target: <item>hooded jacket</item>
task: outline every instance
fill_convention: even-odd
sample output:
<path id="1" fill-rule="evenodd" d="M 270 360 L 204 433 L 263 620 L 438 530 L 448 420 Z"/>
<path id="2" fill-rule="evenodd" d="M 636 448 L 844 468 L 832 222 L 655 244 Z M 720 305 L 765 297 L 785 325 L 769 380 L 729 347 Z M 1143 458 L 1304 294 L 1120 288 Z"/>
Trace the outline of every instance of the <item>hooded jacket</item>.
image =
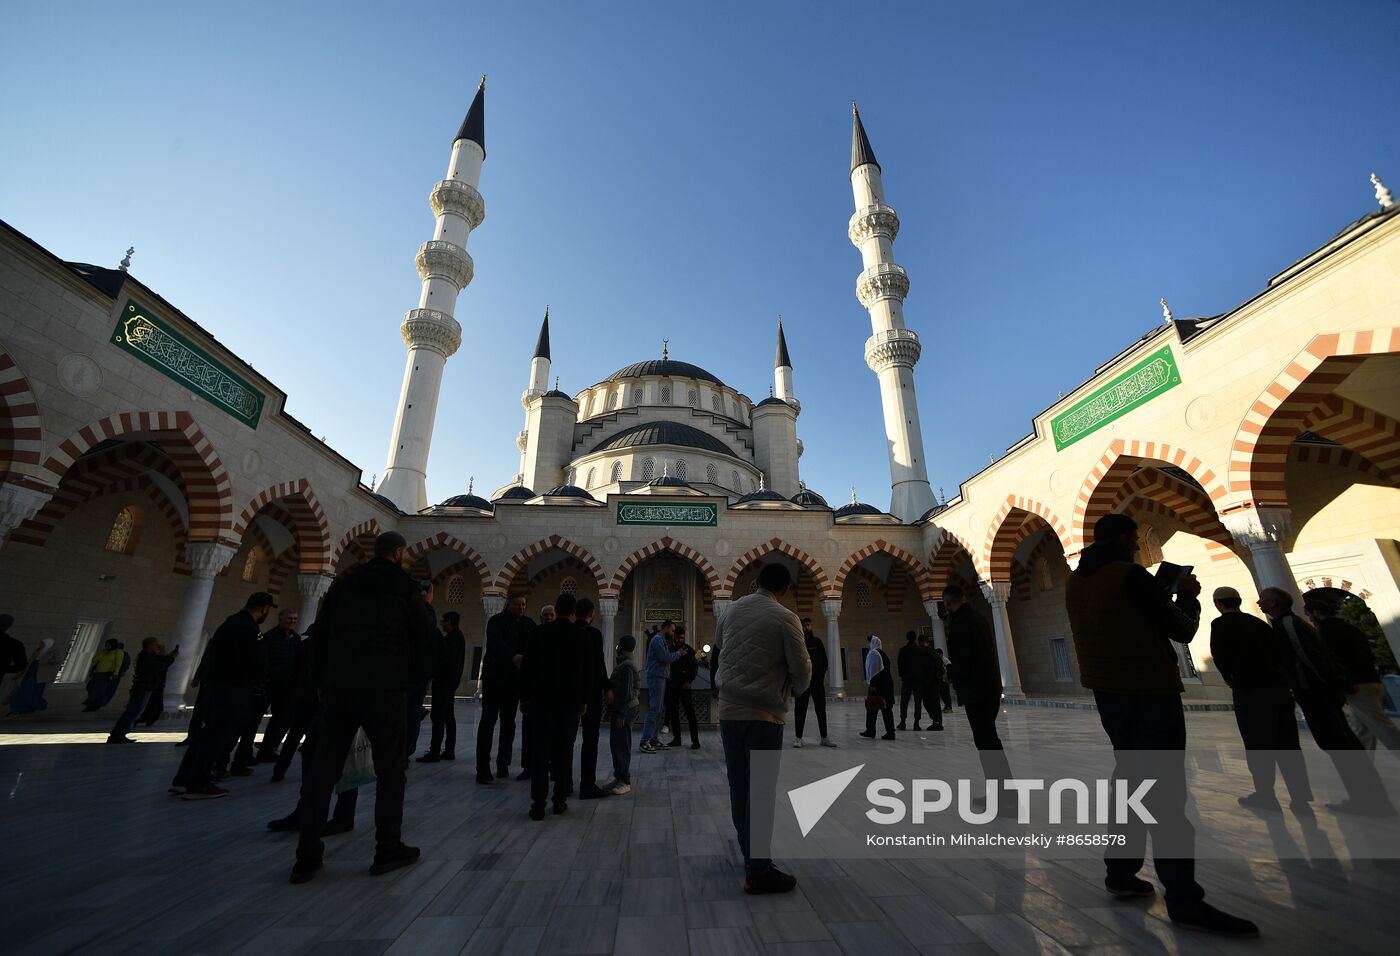
<path id="1" fill-rule="evenodd" d="M 1177 595 L 1175 601 L 1164 587 L 1113 542 L 1097 542 L 1086 548 L 1066 587 L 1066 603 L 1083 686 L 1091 690 L 1122 694 L 1180 694 L 1183 690 L 1178 659 L 1171 642 L 1189 643 L 1197 631 L 1201 607 L 1194 596 Z"/>

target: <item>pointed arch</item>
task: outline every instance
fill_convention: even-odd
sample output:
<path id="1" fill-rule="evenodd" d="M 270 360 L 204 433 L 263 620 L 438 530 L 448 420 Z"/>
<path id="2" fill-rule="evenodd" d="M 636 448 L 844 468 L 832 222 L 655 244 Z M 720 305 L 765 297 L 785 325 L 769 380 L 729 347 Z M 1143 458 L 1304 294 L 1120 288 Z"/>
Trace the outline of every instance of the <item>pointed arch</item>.
<path id="1" fill-rule="evenodd" d="M 341 537 L 331 555 L 330 565 L 333 569 L 338 566 L 345 550 L 349 547 L 353 547 L 363 560 L 368 560 L 372 555 L 372 540 L 381 532 L 376 517 L 370 517 L 369 519 L 353 526 Z"/>
<path id="2" fill-rule="evenodd" d="M 716 596 L 728 597 L 732 595 L 734 584 L 745 569 L 754 562 L 771 553 L 781 553 L 793 559 L 811 572 L 817 583 L 818 590 L 824 600 L 839 597 L 839 590 L 832 587 L 828 576 L 820 563 L 807 552 L 778 538 L 774 537 L 768 541 L 749 549 L 739 556 L 729 568 L 724 579 L 723 586 L 716 591 Z"/>
<path id="3" fill-rule="evenodd" d="M 1303 422 L 1368 356 L 1400 352 L 1400 326 L 1367 330 L 1317 335 L 1259 395 L 1239 424 L 1232 446 L 1229 474 L 1230 510 L 1246 507 L 1286 506 L 1285 465 L 1292 440 L 1304 429 Z"/>
<path id="4" fill-rule="evenodd" d="M 129 412 L 107 417 L 81 428 L 63 440 L 43 464 L 45 479 L 57 484 L 83 455 L 102 442 L 137 433 L 149 433 L 155 435 L 181 475 L 189 507 L 189 541 L 217 541 L 232 544 L 233 503 L 231 483 L 223 464 L 212 444 L 189 413 L 181 412 Z"/>
<path id="5" fill-rule="evenodd" d="M 1067 552 L 1070 546 L 1070 537 L 1066 526 L 1052 510 L 1039 501 L 1009 494 L 991 523 L 984 543 L 980 573 L 984 572 L 990 582 L 1009 582 L 1012 560 L 1017 546 L 1042 524 L 1047 525 Z M 1019 520 L 1011 521 L 1018 513 L 1026 516 Z"/>
<path id="6" fill-rule="evenodd" d="M 929 563 L 931 586 L 936 596 L 941 596 L 942 589 L 953 582 L 954 572 L 960 555 L 964 555 L 979 574 L 974 553 L 970 545 L 960 537 L 946 528 L 942 528 L 932 551 Z"/>
<path id="7" fill-rule="evenodd" d="M 600 595 L 612 598 L 616 594 L 609 587 L 601 565 L 588 550 L 556 534 L 538 541 L 519 550 L 504 563 L 491 588 L 492 593 L 503 595 L 507 593 L 514 578 L 533 558 L 551 549 L 559 549 L 578 558 L 593 576 Z"/>
<path id="8" fill-rule="evenodd" d="M 463 560 L 453 563 L 454 568 L 469 565 L 475 572 L 483 592 L 491 585 L 491 575 L 486 562 L 478 552 L 447 531 L 441 531 L 411 545 L 406 552 L 406 557 L 412 560 L 426 556 L 433 551 L 440 548 L 455 552 Z"/>
<path id="9" fill-rule="evenodd" d="M 1374 409 L 1333 393 L 1322 401 L 1303 422 L 1303 430 L 1315 433 L 1348 449 L 1370 462 L 1383 477 L 1394 485 L 1400 486 L 1400 422 Z"/>
<path id="10" fill-rule="evenodd" d="M 275 502 L 282 504 L 292 523 L 290 528 L 297 543 L 299 573 L 331 574 L 334 566 L 330 561 L 330 530 L 324 511 L 307 479 L 301 479 L 274 484 L 262 490 L 246 504 L 233 527 L 233 535 L 239 540 L 257 514 Z"/>
<path id="11" fill-rule="evenodd" d="M 1145 468 L 1130 476 L 1116 493 L 1110 511 L 1141 509 L 1143 505 L 1135 503 L 1135 499 L 1156 504 L 1165 510 L 1160 511 L 1185 525 L 1190 532 L 1206 540 L 1213 561 L 1227 560 L 1234 556 L 1235 540 L 1221 522 L 1211 503 L 1203 491 L 1155 468 Z M 1210 548 L 1211 542 L 1219 547 Z"/>
<path id="12" fill-rule="evenodd" d="M 883 553 L 905 564 L 907 570 L 912 573 L 922 601 L 936 600 L 930 575 L 927 569 L 918 558 L 896 545 L 879 539 L 847 557 L 837 574 L 834 583 L 834 597 L 839 598 L 848 576 L 858 563 L 876 553 Z"/>
<path id="13" fill-rule="evenodd" d="M 0 347 L 0 481 L 24 481 L 35 484 L 43 484 L 39 471 L 43 448 L 43 433 L 38 404 L 27 380 L 9 352 Z"/>
<path id="14" fill-rule="evenodd" d="M 1108 493 L 1118 488 L 1141 463 L 1159 462 L 1185 470 L 1202 488 L 1216 510 L 1220 509 L 1227 493 L 1225 486 L 1215 472 L 1199 458 L 1183 448 L 1160 442 L 1114 439 L 1087 476 L 1077 496 L 1072 517 L 1072 539 L 1066 546 L 1066 554 L 1076 554 L 1087 545 L 1092 524 L 1112 510 L 1112 496 Z"/>
<path id="15" fill-rule="evenodd" d="M 669 537 L 662 538 L 636 550 L 620 563 L 612 578 L 611 588 L 613 592 L 620 593 L 624 583 L 633 569 L 643 561 L 663 551 L 669 551 L 685 558 L 701 572 L 711 593 L 720 598 L 729 598 L 728 590 L 721 593 L 721 581 L 712 563 L 696 550 Z"/>

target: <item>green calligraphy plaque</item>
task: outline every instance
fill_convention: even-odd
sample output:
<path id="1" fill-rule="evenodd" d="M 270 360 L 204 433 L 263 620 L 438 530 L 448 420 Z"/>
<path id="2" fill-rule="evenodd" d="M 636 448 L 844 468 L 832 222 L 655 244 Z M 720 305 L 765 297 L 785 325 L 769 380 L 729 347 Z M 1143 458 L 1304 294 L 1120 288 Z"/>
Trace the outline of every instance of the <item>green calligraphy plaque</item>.
<path id="1" fill-rule="evenodd" d="M 265 400 L 264 395 L 182 335 L 170 325 L 133 300 L 129 300 L 119 317 L 113 336 L 113 344 L 208 400 L 251 428 L 256 429 Z"/>
<path id="2" fill-rule="evenodd" d="M 616 517 L 618 525 L 646 525 L 717 526 L 717 505 L 712 503 L 638 502 L 618 502 Z"/>
<path id="3" fill-rule="evenodd" d="M 1168 344 L 1050 421 L 1057 451 L 1065 448 L 1181 383 L 1181 374 Z"/>

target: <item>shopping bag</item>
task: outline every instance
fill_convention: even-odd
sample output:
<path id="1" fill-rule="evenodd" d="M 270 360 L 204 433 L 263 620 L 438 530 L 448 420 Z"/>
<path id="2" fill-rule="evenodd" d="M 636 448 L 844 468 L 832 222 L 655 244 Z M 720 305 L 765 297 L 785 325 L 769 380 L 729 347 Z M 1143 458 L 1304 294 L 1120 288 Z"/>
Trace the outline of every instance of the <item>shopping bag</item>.
<path id="1" fill-rule="evenodd" d="M 339 793 L 373 783 L 376 779 L 373 764 L 371 744 L 365 732 L 361 727 L 355 734 L 342 774 L 335 787 L 335 793 Z"/>

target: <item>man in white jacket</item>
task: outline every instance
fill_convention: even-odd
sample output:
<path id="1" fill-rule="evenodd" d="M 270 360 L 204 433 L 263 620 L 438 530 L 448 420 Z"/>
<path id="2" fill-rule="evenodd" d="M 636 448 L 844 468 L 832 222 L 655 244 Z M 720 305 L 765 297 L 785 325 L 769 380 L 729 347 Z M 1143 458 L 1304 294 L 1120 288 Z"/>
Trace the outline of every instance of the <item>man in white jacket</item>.
<path id="1" fill-rule="evenodd" d="M 811 680 L 812 668 L 798 616 L 777 600 L 792 586 L 792 576 L 785 566 L 775 563 L 762 567 L 755 592 L 733 602 L 717 626 L 710 671 L 719 696 L 720 731 L 728 774 L 732 815 L 745 865 L 744 892 L 754 894 L 792 891 L 796 878 L 777 869 L 770 859 L 750 856 L 750 752 L 761 750 L 780 750 L 789 701 L 806 690 Z"/>

